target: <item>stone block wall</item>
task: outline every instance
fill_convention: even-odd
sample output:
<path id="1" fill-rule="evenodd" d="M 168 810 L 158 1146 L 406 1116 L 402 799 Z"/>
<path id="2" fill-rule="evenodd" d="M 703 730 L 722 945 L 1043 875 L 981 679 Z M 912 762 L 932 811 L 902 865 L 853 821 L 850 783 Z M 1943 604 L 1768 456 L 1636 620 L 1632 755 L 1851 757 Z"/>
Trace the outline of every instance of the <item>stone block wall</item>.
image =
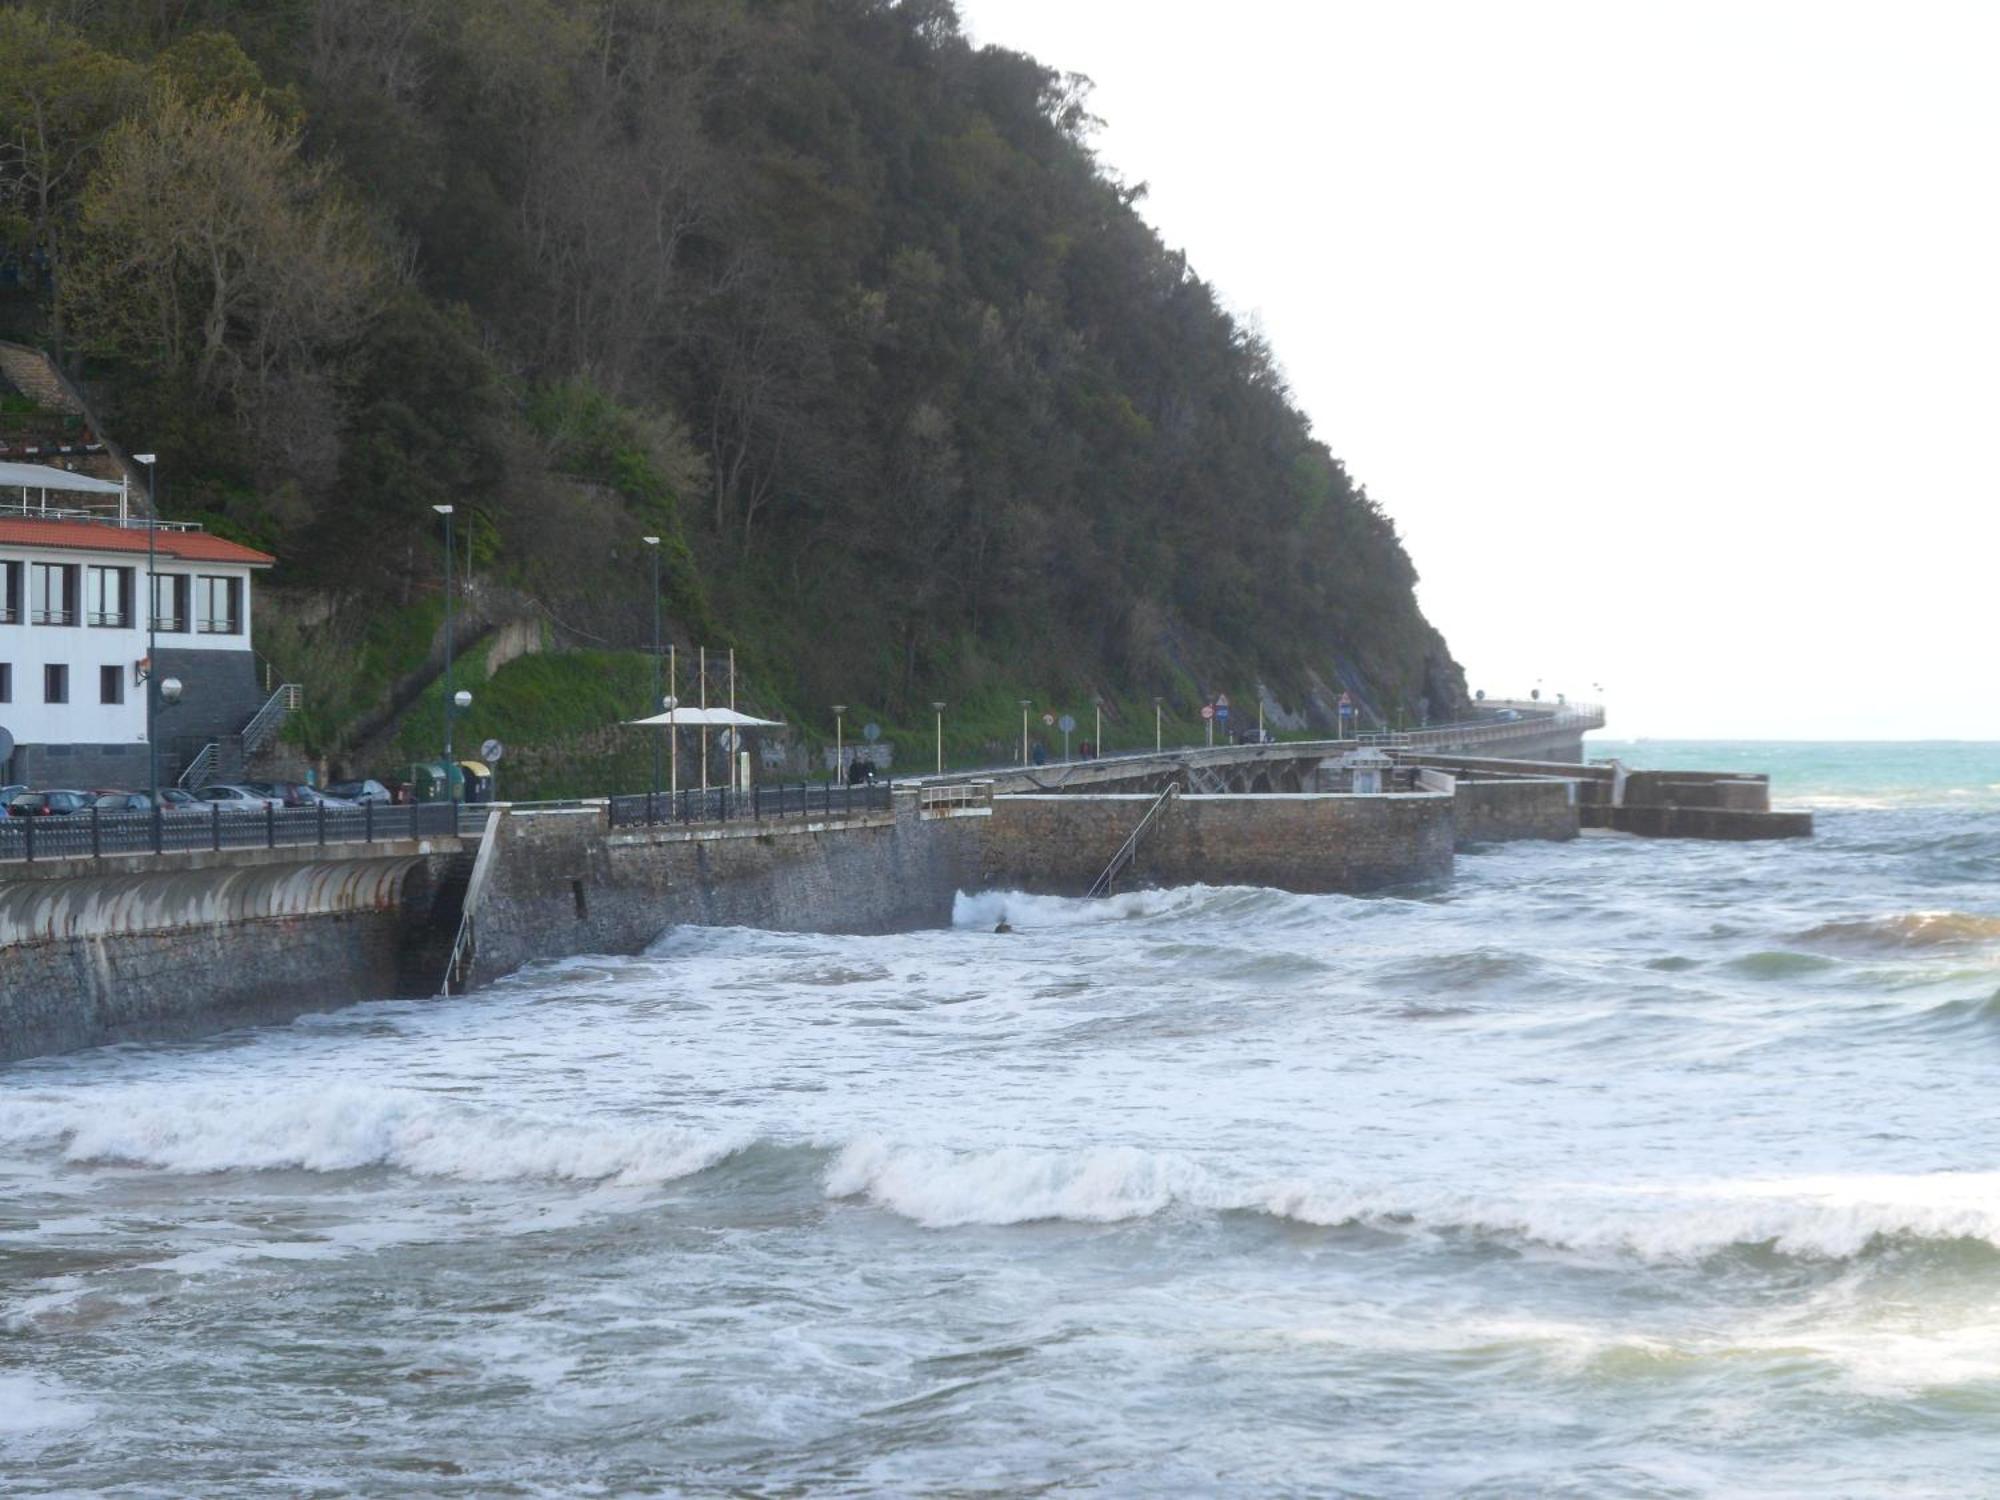
<path id="1" fill-rule="evenodd" d="M 976 879 L 979 817 L 921 817 L 913 794 L 901 794 L 893 812 L 683 830 L 667 828 L 606 830 L 601 809 L 508 816 L 500 820 L 491 878 L 475 916 L 475 982 L 489 982 L 536 960 L 593 953 L 636 954 L 673 925 L 736 925 L 788 931 L 867 933 L 947 926 L 955 893 Z"/>
<path id="2" fill-rule="evenodd" d="M 1183 796 L 1168 804 L 1140 841 L 1135 862 L 1120 884 L 1168 886 L 1192 883 L 1261 885 L 1299 892 L 1357 892 L 1449 878 L 1453 852 L 1452 797 L 1422 793 L 1373 796 L 1257 795 Z M 980 885 L 1050 894 L 1084 895 L 1152 804 L 1150 796 L 997 796 L 981 840 Z"/>
<path id="3" fill-rule="evenodd" d="M 432 865 L 449 856 L 412 844 L 373 847 L 368 855 L 346 859 L 322 850 L 302 859 L 300 850 L 210 852 L 0 866 L 0 1061 L 129 1040 L 199 1036 L 241 1025 L 276 1021 L 350 1002 L 394 995 L 410 916 L 404 899 L 412 888 L 428 889 Z"/>
<path id="4" fill-rule="evenodd" d="M 1580 828 L 1577 783 L 1561 780 L 1485 780 L 1459 779 L 1454 790 L 1456 841 L 1460 849 L 1480 844 L 1522 840 L 1566 840 L 1576 837 Z"/>

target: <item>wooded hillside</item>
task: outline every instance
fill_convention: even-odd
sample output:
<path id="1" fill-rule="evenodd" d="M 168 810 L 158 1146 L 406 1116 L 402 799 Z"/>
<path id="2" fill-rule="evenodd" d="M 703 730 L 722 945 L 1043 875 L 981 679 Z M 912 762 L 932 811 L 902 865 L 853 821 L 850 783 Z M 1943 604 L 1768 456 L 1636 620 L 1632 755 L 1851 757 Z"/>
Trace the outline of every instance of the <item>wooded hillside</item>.
<path id="1" fill-rule="evenodd" d="M 1464 678 L 1414 604 L 1414 571 L 1390 520 L 1311 431 L 1265 344 L 1238 324 L 1093 157 L 1087 83 L 1018 54 L 968 43 L 948 0 L 38 0 L 0 12 L 0 239 L 9 254 L 3 330 L 60 350 L 125 443 L 158 449 L 166 513 L 199 518 L 282 556 L 276 597 L 342 601 L 325 632 L 361 634 L 381 611 L 420 604 L 439 570 L 433 503 L 455 503 L 475 574 L 537 604 L 569 645 L 627 651 L 651 640 L 647 532 L 664 536 L 672 630 L 681 641 L 736 646 L 761 698 L 776 708 L 853 701 L 913 723 L 931 701 L 1173 700 L 1267 684 L 1283 704 L 1307 710 L 1313 683 L 1357 689 L 1383 714 L 1446 716 L 1464 701 Z M 276 628 L 264 648 L 304 650 L 310 632 Z"/>

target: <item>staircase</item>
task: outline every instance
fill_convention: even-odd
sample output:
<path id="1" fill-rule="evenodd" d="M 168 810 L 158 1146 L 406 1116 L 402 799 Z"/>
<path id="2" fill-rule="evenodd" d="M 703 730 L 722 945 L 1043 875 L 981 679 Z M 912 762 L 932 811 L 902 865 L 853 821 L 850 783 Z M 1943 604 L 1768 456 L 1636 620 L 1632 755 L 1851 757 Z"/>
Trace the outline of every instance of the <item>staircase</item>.
<path id="1" fill-rule="evenodd" d="M 1134 863 L 1140 838 L 1155 819 L 1180 793 L 1180 787 L 1175 783 L 1161 793 L 1094 883 L 1088 894 L 1090 898 L 1107 897 L 1114 893 L 1116 880 Z"/>
<path id="2" fill-rule="evenodd" d="M 439 979 L 454 967 L 457 941 L 462 927 L 466 897 L 477 856 L 469 851 L 446 858 L 427 898 L 408 910 L 399 954 L 397 995 L 404 998 L 428 997 L 438 993 Z"/>
<path id="3" fill-rule="evenodd" d="M 276 739 L 290 713 L 302 703 L 302 688 L 297 684 L 286 684 L 277 689 L 239 733 L 209 741 L 195 749 L 177 780 L 177 786 L 190 791 L 212 783 L 238 781 L 245 775 L 249 761 Z"/>

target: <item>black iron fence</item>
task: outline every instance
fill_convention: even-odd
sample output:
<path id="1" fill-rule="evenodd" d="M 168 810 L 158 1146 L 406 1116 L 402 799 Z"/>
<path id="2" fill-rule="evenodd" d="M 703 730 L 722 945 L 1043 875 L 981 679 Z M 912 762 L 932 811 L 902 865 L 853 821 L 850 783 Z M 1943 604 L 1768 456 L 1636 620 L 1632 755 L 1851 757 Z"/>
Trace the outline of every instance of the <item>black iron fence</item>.
<path id="1" fill-rule="evenodd" d="M 847 785 L 831 783 L 759 786 L 744 791 L 716 788 L 615 796 L 609 800 L 609 823 L 612 828 L 678 823 L 687 824 L 832 816 L 868 811 L 889 811 L 892 806 L 892 788 L 888 782 Z"/>
<path id="2" fill-rule="evenodd" d="M 0 861 L 78 859 L 118 855 L 373 842 L 457 835 L 482 829 L 488 812 L 483 805 L 431 804 L 369 804 L 354 808 L 309 807 L 232 809 L 218 803 L 199 809 L 109 813 L 94 809 L 76 814 L 0 819 Z"/>

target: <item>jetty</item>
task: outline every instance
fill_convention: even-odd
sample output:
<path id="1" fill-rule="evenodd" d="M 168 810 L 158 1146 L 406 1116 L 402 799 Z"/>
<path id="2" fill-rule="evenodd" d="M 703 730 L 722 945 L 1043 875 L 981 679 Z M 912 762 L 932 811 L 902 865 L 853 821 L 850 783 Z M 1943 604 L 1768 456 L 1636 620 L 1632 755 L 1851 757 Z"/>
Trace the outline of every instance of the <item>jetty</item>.
<path id="1" fill-rule="evenodd" d="M 1594 708 L 1526 706 L 1471 724 L 1326 740 L 1165 749 L 1062 764 L 955 773 L 891 785 L 759 787 L 541 804 L 429 805 L 354 813 L 313 810 L 0 821 L 0 1061 L 124 1040 L 191 1036 L 371 998 L 465 993 L 545 959 L 638 952 L 673 925 L 736 925 L 778 930 L 861 933 L 948 926 L 958 891 L 1012 889 L 1079 897 L 1197 882 L 1354 894 L 1448 882 L 1459 854 L 1502 842 L 1624 835 L 1652 838 L 1752 839 L 1809 837 L 1811 814 L 1772 809 L 1767 777 L 1736 772 L 1651 771 L 1582 762 L 1582 734 L 1604 722 Z"/>

